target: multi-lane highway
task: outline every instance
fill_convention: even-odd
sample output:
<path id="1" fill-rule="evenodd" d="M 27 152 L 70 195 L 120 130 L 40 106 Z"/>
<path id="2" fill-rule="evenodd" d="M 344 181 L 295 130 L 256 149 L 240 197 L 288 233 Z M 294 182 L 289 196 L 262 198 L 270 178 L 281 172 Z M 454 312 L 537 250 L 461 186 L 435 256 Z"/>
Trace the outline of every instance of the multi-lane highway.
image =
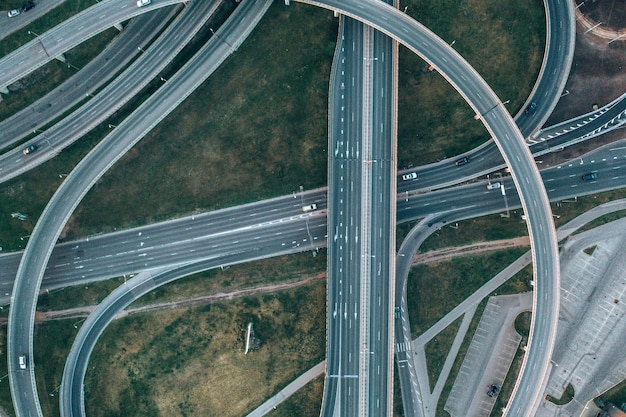
<path id="1" fill-rule="evenodd" d="M 86 259 L 79 264 L 60 265 L 61 275 L 74 278 L 78 283 L 81 279 L 81 270 L 90 268 L 97 263 L 102 264 L 101 270 L 106 271 L 116 264 L 137 272 L 146 258 L 152 256 L 158 247 L 154 242 L 163 241 L 162 255 L 151 261 L 144 268 L 154 269 L 160 264 L 154 262 L 169 257 L 169 266 L 209 258 L 217 258 L 221 247 L 250 251 L 249 245 L 264 246 L 257 243 L 270 234 L 261 225 L 271 225 L 272 230 L 282 228 L 271 234 L 277 237 L 276 247 L 279 251 L 290 245 L 289 250 L 301 251 L 324 246 L 326 233 L 324 216 L 313 216 L 307 221 L 302 220 L 301 200 L 289 196 L 246 206 L 241 216 L 239 207 L 98 237 L 94 246 L 102 248 L 102 257 L 98 259 Z M 621 146 L 607 146 L 602 151 L 582 158 L 583 166 L 579 160 L 543 172 L 544 181 L 550 185 L 549 192 L 553 200 L 557 200 L 626 186 L 626 176 L 614 174 L 623 173 L 626 167 L 626 153 Z M 486 190 L 483 182 L 462 187 L 425 194 L 405 201 L 398 201 L 399 222 L 426 216 L 430 213 L 443 213 L 454 211 L 468 217 L 504 210 L 505 202 L 499 192 Z M 215 230 L 216 237 L 223 233 L 219 228 L 227 229 L 226 220 L 238 218 L 242 220 L 242 235 L 232 235 L 232 246 L 216 240 L 212 245 L 209 239 L 196 235 L 197 230 L 206 235 L 208 230 Z M 88 246 L 94 239 L 87 242 L 74 242 L 63 246 L 64 259 L 69 260 L 77 254 L 76 246 L 87 245 L 85 256 L 95 249 Z M 317 201 L 323 211 L 323 189 L 304 197 L 305 204 Z M 130 250 L 128 254 L 137 259 L 136 263 L 129 265 L 118 259 L 117 252 L 124 252 L 124 246 Z M 580 178 L 581 172 L 595 171 L 599 173 L 598 180 L 592 183 L 583 182 Z M 213 253 L 197 253 L 198 242 L 206 240 Z M 520 206 L 513 189 L 507 192 L 511 209 Z M 179 243 L 168 244 L 176 233 L 181 237 Z M 285 234 L 282 238 L 283 232 L 294 227 L 295 234 Z M 511 180 L 504 182 L 505 187 L 511 187 Z M 1 264 L 5 270 L 5 255 Z M 62 285 L 72 285 L 71 281 Z M 252 235 L 258 228 L 258 234 Z M 226 253 L 233 249 L 225 249 Z"/>
<path id="2" fill-rule="evenodd" d="M 134 278 L 111 294 L 82 327 L 72 349 L 64 374 L 63 397 L 69 407 L 79 410 L 81 406 L 81 387 L 89 355 L 101 332 L 118 312 L 145 292 L 172 280 L 207 268 L 245 261 L 250 259 L 308 250 L 311 237 L 322 245 L 326 243 L 325 211 L 286 217 L 283 222 L 277 218 L 269 223 L 267 218 L 279 216 L 280 210 L 272 210 L 255 225 L 256 216 L 251 215 L 250 206 L 242 218 L 244 235 L 215 232 L 215 236 L 224 235 L 219 245 L 213 245 L 214 250 L 205 262 L 193 263 L 162 274 L 154 273 Z M 459 197 L 450 190 L 437 192 L 440 198 L 448 192 L 449 201 L 442 203 L 429 214 L 418 229 L 411 233 L 399 251 L 398 275 L 401 279 L 395 289 L 396 304 L 403 309 L 401 317 L 396 318 L 397 354 L 401 383 L 412 385 L 410 373 L 405 372 L 410 362 L 405 338 L 410 337 L 404 297 L 407 276 L 412 252 L 429 233 L 447 222 L 473 217 L 503 209 L 505 204 L 498 191 L 487 191 L 484 182 L 463 187 L 467 198 L 466 205 L 452 210 L 445 210 L 451 205 L 456 206 L 455 198 Z M 544 172 L 545 181 L 558 183 L 555 195 L 560 199 L 571 196 L 571 192 L 583 194 L 614 186 L 626 187 L 626 176 L 622 175 L 618 185 L 606 174 L 626 166 L 626 150 L 606 148 L 584 159 L 592 162 L 601 174 L 598 178 L 606 178 L 603 182 L 590 184 L 582 182 L 577 174 L 581 168 L 576 164 L 567 164 Z M 288 197 L 274 200 L 269 206 L 254 207 L 255 211 L 265 210 L 274 205 L 281 206 L 290 214 L 297 210 L 301 200 Z M 415 208 L 428 210 L 434 206 L 424 202 L 417 203 L 418 199 L 400 208 L 406 220 L 413 217 L 405 208 L 413 212 Z M 419 415 L 421 400 L 417 395 L 413 400 L 412 406 L 407 408 L 406 415 Z M 233 217 L 239 209 L 228 209 L 224 215 Z M 513 184 L 509 179 L 503 186 L 509 187 Z M 570 232 L 574 230 L 569 225 L 564 228 Z M 519 201 L 515 200 L 513 207 L 519 207 Z M 211 223 L 220 223 L 216 217 Z M 219 212 L 207 214 L 212 217 Z M 77 416 L 76 412 L 68 415 Z M 477 204 L 467 204 L 472 201 Z"/>
<path id="3" fill-rule="evenodd" d="M 51 30 L 38 36 L 34 39 L 0 60 L 0 87 L 5 87 L 22 78 L 31 72 L 41 67 L 51 60 L 59 57 L 65 52 L 104 30 L 138 15 L 163 7 L 178 3 L 184 0 L 153 0 L 150 5 L 139 8 L 136 4 L 136 0 L 103 0 L 60 24 Z"/>
<path id="4" fill-rule="evenodd" d="M 177 55 L 215 12 L 221 3 L 213 0 L 198 2 L 192 2 L 143 54 L 91 100 L 44 132 L 26 143 L 24 146 L 34 145 L 38 148 L 37 152 L 27 155 L 22 154 L 22 146 L 0 156 L 0 182 L 6 181 L 51 159 L 65 148 L 79 139 L 104 121 L 118 110 L 152 81 Z"/>
<path id="5" fill-rule="evenodd" d="M 176 7 L 161 8 L 154 12 L 141 15 L 131 21 L 124 29 L 102 52 L 66 81 L 26 108 L 13 114 L 0 122 L 0 149 L 6 148 L 43 127 L 54 119 L 59 117 L 73 106 L 86 99 L 87 94 L 92 94 L 125 66 L 156 36 L 171 19 L 177 11 Z"/>
<path id="6" fill-rule="evenodd" d="M 539 231 L 548 235 L 552 232 L 551 223 L 546 221 L 546 212 L 545 195 L 542 195 L 541 190 L 535 186 L 539 183 L 536 173 L 536 168 L 529 162 L 530 158 L 527 150 L 523 149 L 521 154 L 516 142 L 520 142 L 514 126 L 507 117 L 506 113 L 501 107 L 499 101 L 487 90 L 482 91 L 487 93 L 481 98 L 480 89 L 475 85 L 470 87 L 462 86 L 460 90 L 471 102 L 488 126 L 488 127 L 498 140 L 501 147 L 505 152 L 505 159 L 509 154 L 510 158 L 513 154 L 518 154 L 517 162 L 512 159 L 508 159 L 510 165 L 513 165 L 513 175 L 516 180 L 519 178 L 525 178 L 526 182 L 526 186 L 521 181 L 516 181 L 517 185 L 522 187 L 522 191 L 526 198 L 527 201 L 529 196 L 531 201 L 535 204 L 533 209 L 532 205 L 525 204 L 530 221 L 530 228 L 531 238 L 533 235 L 533 229 L 535 232 L 535 237 Z M 456 63 L 452 62 L 452 67 L 448 67 L 445 53 L 443 59 L 443 60 L 434 61 L 443 74 L 447 74 L 455 85 L 458 87 L 460 86 L 458 79 L 455 82 L 455 77 L 461 73 L 463 73 L 464 67 L 459 72 L 459 67 L 452 69 Z M 535 256 L 535 261 L 539 263 L 539 273 L 540 277 L 543 275 L 548 276 L 554 273 L 554 264 L 550 264 L 549 259 L 538 259 Z M 395 28 L 389 28 L 384 21 L 385 19 L 384 13 L 381 21 L 378 16 L 374 17 L 370 14 L 369 19 L 369 23 L 376 22 L 376 26 L 380 28 L 387 27 L 387 33 L 393 34 Z M 549 241 L 542 242 L 538 238 L 533 248 L 537 251 L 537 247 L 547 248 L 546 255 L 554 249 Z M 371 365 L 368 354 L 368 359 L 365 361 L 361 360 L 360 367 L 360 372 L 363 372 L 363 364 L 366 363 L 366 368 L 365 373 L 369 375 Z M 48 251 L 48 256 L 52 246 L 52 242 L 44 242 L 40 247 L 45 250 L 39 253 L 46 253 L 46 247 Z M 413 45 L 414 50 L 419 50 L 422 46 L 417 46 L 417 42 L 410 43 L 420 38 L 414 38 L 409 40 L 409 43 Z M 445 51 L 445 46 L 442 46 L 435 41 L 429 46 L 438 49 L 443 48 Z M 43 232 L 36 228 L 36 232 L 40 232 L 39 236 L 34 234 L 35 237 L 41 237 L 51 235 Z M 409 33 L 411 29 L 415 29 L 414 26 L 409 25 L 404 27 L 405 32 Z M 548 322 L 548 336 L 550 336 L 550 319 L 549 315 L 546 315 Z M 67 207 L 69 207 L 73 204 L 77 204 L 77 201 L 72 201 L 70 196 L 67 198 L 71 201 Z M 554 301 L 554 294 L 545 293 L 549 295 L 549 301 Z M 465 72 L 470 78 L 475 78 L 475 74 L 469 72 Z M 396 31 L 395 36 L 397 37 L 401 37 L 406 35 Z M 459 58 L 453 55 L 447 55 L 448 58 L 453 58 L 452 61 Z M 43 273 L 43 267 L 39 267 L 39 278 Z M 375 187 L 371 189 L 368 186 L 368 192 L 376 192 Z M 30 266 L 24 266 L 25 262 L 23 260 L 22 265 L 26 270 Z M 20 273 L 25 274 L 20 268 L 18 275 L 18 281 Z M 377 7 L 373 5 L 370 5 L 375 12 Z M 366 294 L 368 301 L 375 299 L 369 298 L 369 294 Z M 382 191 L 379 195 L 384 195 L 384 190 L 377 190 Z M 422 43 L 427 43 L 422 37 L 421 39 Z M 524 158 L 520 159 L 518 155 L 524 155 Z M 385 179 L 381 179 L 381 184 L 385 183 Z M 361 290 L 360 294 L 362 299 L 364 294 Z M 535 185 L 529 179 L 530 178 L 534 179 Z M 360 166 L 361 172 L 364 172 L 362 166 Z M 366 326 L 370 325 L 369 318 Z M 41 217 L 45 219 L 46 213 Z M 384 359 L 388 361 L 389 355 Z M 384 92 L 384 87 L 379 91 Z M 374 162 L 373 157 L 369 162 Z M 32 267 L 35 272 L 37 267 Z M 540 362 L 540 357 L 535 363 Z M 357 12 L 354 16 L 356 16 L 361 12 Z M 374 64 L 370 60 L 369 65 Z M 369 326 L 365 332 L 369 332 Z M 383 207 L 382 210 L 389 210 Z M 11 344 L 11 337 L 8 342 Z M 387 184 L 389 184 L 389 179 L 387 179 Z M 73 208 L 69 208 L 70 213 Z M 379 249 L 384 251 L 384 247 Z M 363 326 L 364 322 L 361 322 L 361 326 Z M 380 402 L 382 397 L 378 397 Z M 387 313 L 389 312 L 389 308 L 387 308 Z M 530 398 L 529 396 L 521 398 Z M 543 263 L 544 269 L 541 268 Z M 332 7 L 340 7 L 336 5 Z M 510 135 L 506 135 L 507 131 Z M 502 139 L 506 137 L 506 141 Z M 384 159 L 384 155 L 380 157 Z M 90 181 L 82 181 L 87 183 Z M 63 213 L 62 209 L 59 213 Z M 15 288 L 19 288 L 17 284 Z M 32 375 L 32 367 L 30 372 Z M 515 148 L 516 152 L 512 151 Z M 29 242 L 29 247 L 32 245 Z M 368 405 L 371 406 L 371 401 Z M 458 72 L 456 75 L 454 71 Z M 35 244 L 31 246 L 35 246 L 38 244 Z M 28 250 L 26 255 L 28 257 Z M 28 275 L 30 277 L 35 275 Z M 542 311 L 540 306 L 539 310 Z M 552 346 L 549 342 L 548 345 Z M 461 74 L 461 80 L 463 77 Z M 63 217 L 65 214 L 61 214 Z M 34 303 L 32 308 L 34 309 Z M 385 397 L 383 400 L 387 400 Z M 76 182 L 81 182 L 77 180 Z"/>
<path id="7" fill-rule="evenodd" d="M 13 359 L 25 354 L 33 358 L 33 328 L 37 296 L 46 265 L 55 242 L 74 209 L 90 188 L 111 166 L 201 84 L 230 54 L 234 52 L 256 25 L 270 5 L 270 1 L 247 0 L 242 2 L 220 30 L 221 34 L 212 38 L 166 83 L 116 128 L 85 157 L 68 176 L 47 205 L 33 231 L 19 266 L 12 296 L 12 305 L 18 307 L 10 309 L 7 342 L 10 386 L 17 416 L 42 416 L 35 382 L 34 365 L 24 371 Z"/>

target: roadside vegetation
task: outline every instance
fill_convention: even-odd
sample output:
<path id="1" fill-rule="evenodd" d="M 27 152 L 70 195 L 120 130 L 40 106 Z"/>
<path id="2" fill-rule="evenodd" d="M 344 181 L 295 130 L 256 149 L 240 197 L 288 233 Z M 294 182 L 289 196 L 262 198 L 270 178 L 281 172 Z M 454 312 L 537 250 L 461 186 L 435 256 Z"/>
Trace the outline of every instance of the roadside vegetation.
<path id="1" fill-rule="evenodd" d="M 276 410 L 270 411 L 267 415 L 270 417 L 319 417 L 322 403 L 324 380 L 323 375 L 310 382 L 278 406 Z"/>
<path id="2" fill-rule="evenodd" d="M 520 371 L 523 359 L 526 352 L 523 348 L 528 345 L 528 338 L 530 330 L 531 320 L 531 312 L 523 312 L 517 316 L 514 323 L 515 329 L 522 337 L 520 344 L 517 349 L 504 381 L 500 389 L 489 417 L 497 417 L 502 415 L 502 408 L 506 406 L 509 400 Z"/>
<path id="3" fill-rule="evenodd" d="M 532 89 L 539 72 L 545 44 L 545 19 L 543 5 L 540 0 L 525 2 L 508 2 L 501 0 L 487 0 L 460 2 L 452 0 L 411 0 L 403 3 L 402 7 L 407 7 L 406 12 L 451 44 L 483 77 L 502 101 L 511 100 L 506 106 L 513 115 L 518 112 Z M 474 112 L 443 78 L 435 71 L 429 71 L 426 63 L 405 48 L 401 48 L 399 77 L 398 166 L 402 168 L 433 162 L 465 152 L 487 141 L 489 136 L 481 123 L 473 119 Z"/>
<path id="4" fill-rule="evenodd" d="M 463 315 L 453 322 L 425 345 L 425 354 L 430 388 L 431 392 L 433 390 L 441 372 L 463 319 Z"/>
<path id="5" fill-rule="evenodd" d="M 325 322 L 326 285 L 316 284 L 285 292 L 192 308 L 129 317 L 116 321 L 107 329 L 93 355 L 85 384 L 88 416 L 122 415 L 127 416 L 217 415 L 238 417 L 250 411 L 302 373 L 323 359 L 325 352 L 325 328 L 319 324 Z M 254 323 L 255 331 L 261 342 L 259 349 L 244 355 L 245 329 L 249 322 Z"/>
<path id="6" fill-rule="evenodd" d="M 420 335 L 499 272 L 524 253 L 525 249 L 517 248 L 490 253 L 486 255 L 465 257 L 424 265 L 417 265 L 411 269 L 407 284 L 407 301 L 411 327 L 412 339 Z"/>
<path id="7" fill-rule="evenodd" d="M 4 119 L 25 108 L 71 77 L 86 64 L 104 50 L 114 37 L 120 33 L 117 29 L 111 28 L 97 35 L 64 54 L 66 62 L 54 60 L 50 62 L 9 86 L 10 94 L 2 94 L 2 100 L 0 104 L 0 119 Z"/>
<path id="8" fill-rule="evenodd" d="M 321 249 L 317 256 L 313 257 L 310 252 L 306 252 L 265 259 L 231 266 L 224 269 L 216 268 L 186 277 L 156 289 L 135 302 L 132 307 L 179 300 L 219 293 L 227 293 L 264 284 L 298 281 L 326 272 L 326 251 Z M 61 289 L 56 289 L 40 296 L 37 307 L 38 311 L 55 311 L 77 307 L 97 305 L 113 290 L 131 277 L 119 277 L 113 279 Z"/>
<path id="9" fill-rule="evenodd" d="M 610 402 L 615 405 L 619 406 L 626 403 L 626 379 L 611 389 L 607 391 L 598 397 L 602 399 L 605 403 Z"/>
<path id="10" fill-rule="evenodd" d="M 448 417 L 451 415 L 446 411 L 444 409 L 445 403 L 450 393 L 455 380 L 457 376 L 465 356 L 469 348 L 472 339 L 480 321 L 482 314 L 487 303 L 487 299 L 484 299 L 478 306 L 475 312 L 469 327 L 445 384 L 437 404 L 436 417 Z"/>
<path id="11" fill-rule="evenodd" d="M 572 401 L 575 395 L 575 390 L 572 384 L 568 384 L 568 385 L 560 398 L 556 398 L 551 396 L 552 395 L 546 395 L 546 400 L 551 402 L 556 405 L 564 405 Z"/>

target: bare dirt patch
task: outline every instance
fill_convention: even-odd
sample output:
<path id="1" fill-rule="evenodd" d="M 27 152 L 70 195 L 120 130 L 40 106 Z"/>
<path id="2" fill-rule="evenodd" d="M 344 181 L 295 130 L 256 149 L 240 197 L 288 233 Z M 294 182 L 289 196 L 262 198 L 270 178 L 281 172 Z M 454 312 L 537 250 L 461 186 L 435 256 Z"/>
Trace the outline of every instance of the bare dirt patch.
<path id="1" fill-rule="evenodd" d="M 626 27 L 626 0 L 606 0 L 602 1 L 596 0 L 590 1 L 583 1 L 580 10 L 582 14 L 595 21 L 611 29 L 621 29 Z"/>

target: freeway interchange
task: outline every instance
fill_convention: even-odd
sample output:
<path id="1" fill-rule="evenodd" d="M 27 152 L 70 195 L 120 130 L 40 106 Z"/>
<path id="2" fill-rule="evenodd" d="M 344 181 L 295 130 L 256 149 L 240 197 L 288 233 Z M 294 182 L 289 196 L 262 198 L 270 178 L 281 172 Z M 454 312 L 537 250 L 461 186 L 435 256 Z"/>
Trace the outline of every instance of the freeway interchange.
<path id="1" fill-rule="evenodd" d="M 133 273 L 162 261 L 161 267 L 175 270 L 168 279 L 195 271 L 267 256 L 312 249 L 329 244 L 329 302 L 328 309 L 329 343 L 323 415 L 386 415 L 390 413 L 393 328 L 394 223 L 434 213 L 463 213 L 468 217 L 501 210 L 504 203 L 512 207 L 522 206 L 528 218 L 536 277 L 533 334 L 535 341 L 525 358 L 526 366 L 507 411 L 514 415 L 531 415 L 540 399 L 542 382 L 548 375 L 558 308 L 558 258 L 549 200 L 571 195 L 571 177 L 579 178 L 578 167 L 563 167 L 551 181 L 546 192 L 524 138 L 536 130 L 530 118 L 524 118 L 525 127 L 515 124 L 500 101 L 479 76 L 453 49 L 398 10 L 375 1 L 347 2 L 314 2 L 318 6 L 330 8 L 350 17 L 343 20 L 341 36 L 352 38 L 354 55 L 335 54 L 353 67 L 334 65 L 333 73 L 357 77 L 355 88 L 345 90 L 346 82 L 332 76 L 336 90 L 331 104 L 352 111 L 365 109 L 352 125 L 342 126 L 347 130 L 363 132 L 362 142 L 352 143 L 341 138 L 341 126 L 329 135 L 329 148 L 338 159 L 331 164 L 327 205 L 320 190 L 302 197 L 316 202 L 319 211 L 303 215 L 299 203 L 288 197 L 183 220 L 156 227 L 160 234 L 167 229 L 179 231 L 184 223 L 200 224 L 200 217 L 208 219 L 207 234 L 173 243 L 187 245 L 189 258 L 175 261 L 166 258 L 172 243 L 172 235 L 162 234 L 159 242 L 145 248 L 143 242 L 152 237 L 143 231 L 125 232 L 83 242 L 63 245 L 67 262 L 55 259 L 54 244 L 76 205 L 100 176 L 189 94 L 242 42 L 270 5 L 269 1 L 244 0 L 214 38 L 182 69 L 95 148 L 66 179 L 44 211 L 18 264 L 13 292 L 3 290 L 11 283 L 2 276 L 3 294 L 11 294 L 12 305 L 8 336 L 8 354 L 11 386 L 17 415 L 41 415 L 34 379 L 34 366 L 27 372 L 19 372 L 13 359 L 19 351 L 32 353 L 34 315 L 38 291 L 53 262 L 58 286 L 120 274 L 109 268 L 104 274 L 96 265 L 110 263 L 107 245 L 118 252 L 114 256 L 142 257 L 134 265 L 115 263 Z M 391 115 L 396 86 L 392 76 L 396 62 L 389 51 L 396 47 L 386 35 L 393 37 L 432 63 L 466 98 L 490 132 L 513 175 L 502 183 L 509 192 L 509 201 L 478 193 L 478 186 L 465 186 L 408 197 L 417 190 L 402 184 L 407 199 L 395 200 L 395 115 Z M 420 187 L 435 188 L 476 176 L 477 163 L 451 172 L 448 161 L 429 168 L 432 175 L 420 173 Z M 494 145 L 481 148 L 472 155 L 489 173 L 501 165 Z M 348 275 L 340 265 L 343 258 L 354 258 L 353 250 L 363 270 Z M 552 109 L 566 79 L 562 77 L 545 105 Z M 361 228 L 339 235 L 338 229 L 358 217 Z M 350 195 L 352 202 L 344 201 L 342 189 L 356 185 L 363 193 Z M 341 237 L 346 243 L 335 255 L 332 242 Z M 265 207 L 274 207 L 264 223 L 258 222 Z M 62 393 L 77 395 L 73 388 L 64 380 Z M 548 117 L 548 108 L 536 113 L 541 123 Z M 387 237 L 379 240 L 368 238 L 369 230 Z M 195 253 L 198 239 L 203 241 L 205 253 Z M 351 299 L 341 299 L 347 290 L 352 294 L 351 284 L 357 287 Z M 621 179 L 612 179 L 607 189 L 621 186 Z M 234 231 L 223 218 L 238 219 Z M 130 298 L 111 300 L 112 305 L 124 305 Z M 368 261 L 376 256 L 386 255 L 385 263 Z M 270 244 L 268 231 L 281 229 Z M 387 276 L 387 284 L 370 292 L 370 285 L 380 285 Z M 357 330 L 348 338 L 343 329 L 352 327 Z M 342 368 L 356 355 L 352 370 Z M 341 105 L 344 94 L 356 101 Z M 622 159 L 607 160 L 607 170 Z M 436 177 L 437 170 L 448 176 L 447 181 Z M 390 69 L 378 69 L 386 58 Z M 99 257 L 86 256 L 97 247 Z M 251 212 L 248 224 L 240 215 Z M 80 403 L 73 415 L 85 412 Z M 577 172 L 566 178 L 559 176 L 568 171 Z M 12 256 L 2 256 L 0 261 L 8 263 Z M 369 135 L 380 127 L 381 136 Z M 373 82 L 374 97 L 369 97 L 370 86 Z M 347 325 L 348 312 L 355 322 Z M 86 263 L 76 270 L 76 260 Z M 568 135 L 558 135 L 559 142 L 567 139 Z M 474 157 L 491 151 L 490 157 Z M 120 252 L 121 242 L 130 246 Z M 356 161 L 349 157 L 350 145 Z M 336 334 L 333 319 L 338 316 Z M 513 188 L 520 190 L 518 201 Z M 372 249 L 372 240 L 381 246 Z M 238 244 L 244 237 L 249 244 Z"/>

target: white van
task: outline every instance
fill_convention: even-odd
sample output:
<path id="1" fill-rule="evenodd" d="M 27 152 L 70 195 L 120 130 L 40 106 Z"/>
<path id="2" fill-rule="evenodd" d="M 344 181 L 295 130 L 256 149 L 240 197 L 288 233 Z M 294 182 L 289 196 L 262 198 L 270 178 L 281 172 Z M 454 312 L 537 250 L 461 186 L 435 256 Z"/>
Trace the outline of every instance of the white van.
<path id="1" fill-rule="evenodd" d="M 27 369 L 27 356 L 25 355 L 20 355 L 19 358 L 18 362 L 19 364 L 19 368 L 23 370 Z"/>

